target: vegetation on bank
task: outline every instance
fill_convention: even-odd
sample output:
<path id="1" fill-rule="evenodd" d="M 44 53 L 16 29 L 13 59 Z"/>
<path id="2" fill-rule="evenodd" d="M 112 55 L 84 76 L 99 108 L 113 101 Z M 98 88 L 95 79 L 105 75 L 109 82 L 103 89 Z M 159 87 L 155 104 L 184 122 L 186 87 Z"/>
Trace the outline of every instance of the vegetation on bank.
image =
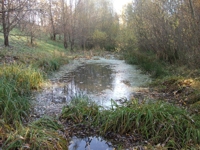
<path id="1" fill-rule="evenodd" d="M 180 105 L 189 109 L 194 112 L 199 113 L 200 89 L 200 82 L 199 77 L 200 73 L 199 69 L 190 68 L 188 65 L 183 65 L 175 63 L 173 64 L 169 64 L 168 62 L 157 59 L 155 54 L 152 53 L 150 54 L 146 52 L 139 52 L 138 50 L 134 50 L 132 49 L 131 51 L 127 51 L 124 55 L 124 57 L 127 63 L 135 64 L 139 66 L 144 72 L 150 75 L 153 79 L 153 81 L 149 86 L 153 89 L 159 93 L 162 93 L 160 97 L 154 98 L 157 99 L 164 100 L 172 103 Z"/>
<path id="2" fill-rule="evenodd" d="M 140 135 L 142 140 L 136 142 L 141 142 L 147 140 L 150 145 L 155 145 L 159 144 L 166 148 L 179 149 L 183 148 L 187 149 L 192 147 L 197 148 L 200 143 L 200 118 L 198 115 L 194 115 L 190 113 L 186 110 L 168 103 L 162 102 L 161 101 L 144 103 L 140 103 L 136 100 L 129 101 L 125 105 L 121 106 L 114 103 L 110 109 L 105 109 L 83 97 L 74 98 L 69 105 L 63 108 L 61 117 L 59 118 L 64 122 L 72 122 L 77 125 L 80 124 L 91 127 L 98 130 L 100 135 L 106 138 L 106 135 L 112 132 L 120 134 L 129 134 L 135 136 Z"/>
<path id="3" fill-rule="evenodd" d="M 153 79 L 153 82 L 149 85 L 152 91 L 147 94 L 155 100 L 162 100 L 162 105 L 164 106 L 160 111 L 155 108 L 158 103 L 151 104 L 147 104 L 148 109 L 143 117 L 144 118 L 151 116 L 153 118 L 157 116 L 157 113 L 152 113 L 150 108 L 154 108 L 158 112 L 159 116 L 156 120 L 162 124 L 160 128 L 158 125 L 155 129 L 154 127 L 149 124 L 140 124 L 139 128 L 143 128 L 142 131 L 145 131 L 150 125 L 152 129 L 147 132 L 143 132 L 143 136 L 145 133 L 147 136 L 150 131 L 152 136 L 148 137 L 149 140 L 160 142 L 158 139 L 163 139 L 160 144 L 163 144 L 170 148 L 179 149 L 183 148 L 184 149 L 199 149 L 199 133 L 200 129 L 199 125 L 200 101 L 200 82 L 199 77 L 200 73 L 199 69 L 198 62 L 194 63 L 185 59 L 186 53 L 183 54 L 179 53 L 181 57 L 177 58 L 172 61 L 166 58 L 171 58 L 167 56 L 161 58 L 159 54 L 163 54 L 164 49 L 160 49 L 159 53 L 147 48 L 145 49 L 141 45 L 142 42 L 138 44 L 138 40 L 137 38 L 141 39 L 141 36 L 136 38 L 135 42 L 127 44 L 124 48 L 124 58 L 126 62 L 131 64 L 135 64 L 146 73 L 150 75 Z M 146 42 L 144 45 L 148 43 L 147 41 L 152 38 L 146 38 Z M 169 117 L 168 115 L 173 112 L 175 113 Z M 176 137 L 171 138 L 171 135 L 176 135 Z M 154 131 L 160 134 L 155 134 L 151 131 Z M 163 108 L 167 106 L 170 109 Z M 167 51 L 169 55 L 172 54 L 168 51 Z M 156 122 L 157 121 L 153 121 L 155 126 Z M 178 136 L 179 140 L 175 141 Z M 176 123 L 178 127 L 174 126 Z M 195 136 L 189 138 L 188 136 Z M 197 142 L 190 142 L 190 140 Z M 145 107 L 145 105 L 139 107 Z M 172 131 L 176 129 L 176 132 Z M 193 56 L 190 57 L 193 59 Z M 155 45 L 158 43 L 154 43 Z"/>
<path id="4" fill-rule="evenodd" d="M 66 55 L 67 48 L 74 52 L 77 47 L 84 49 L 98 47 L 109 51 L 120 50 L 125 54 L 125 58 L 127 62 L 139 65 L 146 73 L 151 74 L 155 81 L 151 85 L 154 94 L 155 90 L 158 96 L 153 98 L 168 102 L 160 102 L 140 104 L 136 101 L 132 101 L 124 106 L 119 106 L 115 104 L 113 109 L 106 110 L 82 98 L 73 99 L 69 106 L 64 107 L 61 117 L 62 121 L 72 122 L 76 124 L 82 123 L 100 129 L 99 134 L 105 135 L 110 131 L 122 134 L 140 134 L 142 139 L 147 140 L 151 145 L 161 144 L 166 147 L 179 149 L 183 148 L 188 149 L 192 147 L 199 149 L 200 133 L 199 119 L 200 105 L 200 74 L 199 67 L 200 63 L 199 54 L 200 28 L 199 23 L 200 5 L 199 1 L 185 0 L 170 1 L 160 0 L 136 0 L 125 7 L 121 18 L 111 10 L 112 6 L 109 0 L 103 0 L 93 1 L 80 1 L 74 6 L 73 1 L 69 4 L 64 1 L 30 1 L 25 0 L 19 1 L 2 1 L 2 6 L 1 27 L 3 34 L 0 34 L 0 43 L 5 44 L 0 50 L 0 146 L 4 149 L 67 149 L 67 141 L 63 139 L 63 136 L 56 131 L 64 129 L 56 122 L 59 121 L 51 118 L 43 118 L 37 121 L 27 125 L 21 125 L 27 123 L 31 106 L 30 95 L 32 90 L 36 90 L 40 88 L 47 74 L 57 69 L 63 64 L 67 62 Z M 52 40 L 48 39 L 46 35 L 50 35 Z M 26 8 L 30 8 L 28 12 Z"/>
<path id="5" fill-rule="evenodd" d="M 32 108 L 31 101 L 30 97 L 33 90 L 37 90 L 41 88 L 45 80 L 47 75 L 53 71 L 57 70 L 63 64 L 67 63 L 68 59 L 66 53 L 59 42 L 52 41 L 47 38 L 37 41 L 34 46 L 30 46 L 27 42 L 25 37 L 12 36 L 11 47 L 1 47 L 0 50 L 0 116 L 0 146 L 4 149 L 61 149 L 67 149 L 67 145 L 68 141 L 57 131 L 62 129 L 60 128 L 52 127 L 53 123 L 56 127 L 56 121 L 52 119 L 41 118 L 41 119 L 37 121 L 32 123 L 28 123 L 30 118 L 30 112 Z M 13 32 L 14 34 L 19 32 L 16 28 Z M 0 35 L 0 41 L 2 41 L 2 37 Z"/>
<path id="6" fill-rule="evenodd" d="M 167 64 L 158 60 L 157 60 L 155 55 L 150 53 L 142 53 L 136 50 L 131 49 L 127 49 L 125 53 L 124 54 L 124 58 L 126 61 L 128 63 L 137 65 L 147 73 L 151 75 L 152 77 L 157 78 L 161 78 L 169 74 L 169 73 L 166 69 Z"/>
<path id="7" fill-rule="evenodd" d="M 31 103 L 28 97 L 33 89 L 38 89 L 43 81 L 43 75 L 38 71 L 30 67 L 26 67 L 25 65 L 17 65 L 13 64 L 15 65 L 5 65 L 1 66 L 0 75 L 0 105 L 0 111 L 1 117 L 6 122 L 4 123 L 12 124 L 16 121 L 21 122 L 26 120 L 29 115 L 29 112 L 31 107 Z"/>
<path id="8" fill-rule="evenodd" d="M 11 126 L 7 125 L 4 124 L 6 123 L 0 122 L 0 123 L 3 128 L 1 129 L 3 134 L 3 137 L 1 134 L 0 138 L 5 141 L 2 146 L 3 149 L 24 149 L 39 150 L 37 149 L 46 150 L 55 150 L 55 149 L 59 150 L 68 149 L 66 138 L 61 134 L 57 131 L 59 131 L 63 130 L 63 127 L 59 124 L 58 124 L 56 120 L 55 120 L 51 118 L 45 117 L 33 122 L 27 126 L 24 126 L 20 123 L 15 122 L 15 129 Z"/>

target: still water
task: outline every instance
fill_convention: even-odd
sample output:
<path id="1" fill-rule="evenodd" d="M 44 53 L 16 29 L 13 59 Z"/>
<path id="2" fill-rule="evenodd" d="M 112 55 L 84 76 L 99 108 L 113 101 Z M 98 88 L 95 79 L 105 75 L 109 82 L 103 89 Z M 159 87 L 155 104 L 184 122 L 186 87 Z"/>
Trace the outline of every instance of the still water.
<path id="1" fill-rule="evenodd" d="M 69 146 L 69 150 L 113 150 L 112 144 L 110 143 L 105 141 L 99 137 L 90 137 L 82 138 L 82 139 L 74 137 L 72 140 L 70 145 Z"/>
<path id="2" fill-rule="evenodd" d="M 40 116 L 46 114 L 50 115 L 55 114 L 55 115 L 60 113 L 63 106 L 67 104 L 73 96 L 86 95 L 97 103 L 106 107 L 111 105 L 111 98 L 117 102 L 121 99 L 131 99 L 138 90 L 142 89 L 143 84 L 144 85 L 151 80 L 148 75 L 142 74 L 140 70 L 136 66 L 127 64 L 122 60 L 111 59 L 99 58 L 95 58 L 91 60 L 82 59 L 78 60 L 74 60 L 67 65 L 63 66 L 59 71 L 51 76 L 50 80 L 42 92 L 39 92 L 36 96 L 34 111 L 35 115 Z"/>
<path id="3" fill-rule="evenodd" d="M 34 112 L 34 116 L 39 117 L 46 115 L 59 115 L 61 112 L 63 106 L 69 103 L 71 98 L 75 96 L 83 95 L 87 95 L 90 99 L 105 107 L 111 106 L 111 99 L 117 102 L 117 104 L 121 100 L 127 100 L 131 99 L 138 90 L 142 89 L 143 84 L 144 85 L 151 80 L 147 75 L 141 73 L 141 71 L 135 66 L 127 64 L 123 60 L 109 59 L 96 57 L 90 60 L 83 59 L 75 60 L 71 61 L 68 65 L 63 66 L 57 73 L 53 74 L 43 91 L 37 94 L 35 103 Z M 93 149 L 97 150 L 98 148 L 101 150 L 112 149 L 107 142 L 97 137 L 87 137 L 84 139 L 79 139 L 75 137 L 69 147 L 70 150 Z"/>

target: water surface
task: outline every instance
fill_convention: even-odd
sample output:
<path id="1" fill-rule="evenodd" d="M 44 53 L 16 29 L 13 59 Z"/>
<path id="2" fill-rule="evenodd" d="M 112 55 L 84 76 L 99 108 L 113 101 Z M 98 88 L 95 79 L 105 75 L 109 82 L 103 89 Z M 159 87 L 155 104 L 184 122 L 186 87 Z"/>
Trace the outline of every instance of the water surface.
<path id="1" fill-rule="evenodd" d="M 74 60 L 67 65 L 63 66 L 60 70 L 52 76 L 49 83 L 42 92 L 38 93 L 36 97 L 35 108 L 34 106 L 36 116 L 41 116 L 45 114 L 51 115 L 54 114 L 60 114 L 61 110 L 64 105 L 68 104 L 71 98 L 80 94 L 85 95 L 99 104 L 106 107 L 111 105 L 111 99 L 119 103 L 122 100 L 128 100 L 132 98 L 137 91 L 141 89 L 143 85 L 150 81 L 149 77 L 141 72 L 136 66 L 127 64 L 122 60 L 111 59 L 99 58 L 95 58 L 91 60 L 82 59 L 78 60 Z"/>
<path id="2" fill-rule="evenodd" d="M 69 150 L 113 150 L 112 144 L 108 142 L 105 141 L 99 137 L 94 137 L 78 138 L 74 137 L 72 140 L 70 145 L 69 146 Z"/>

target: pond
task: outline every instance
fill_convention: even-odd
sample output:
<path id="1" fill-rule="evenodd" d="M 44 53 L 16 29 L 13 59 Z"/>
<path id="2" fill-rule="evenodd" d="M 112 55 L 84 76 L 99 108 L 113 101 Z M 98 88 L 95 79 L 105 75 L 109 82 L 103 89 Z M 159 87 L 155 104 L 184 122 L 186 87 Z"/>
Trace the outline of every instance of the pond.
<path id="1" fill-rule="evenodd" d="M 96 102 L 104 107 L 111 107 L 111 99 L 117 103 L 121 103 L 135 97 L 133 96 L 142 89 L 144 85 L 150 81 L 149 75 L 142 74 L 141 70 L 138 69 L 137 66 L 126 64 L 124 60 L 110 59 L 103 58 L 99 57 L 95 57 L 89 60 L 83 58 L 78 60 L 72 60 L 69 64 L 62 67 L 58 72 L 54 74 L 50 77 L 50 81 L 43 90 L 43 91 L 38 93 L 36 96 L 34 111 L 34 116 L 37 118 L 41 117 L 44 115 L 54 115 L 58 116 L 61 112 L 63 106 L 68 104 L 70 102 L 71 98 L 75 96 L 86 95 L 92 100 Z M 102 149 L 110 149 L 106 141 L 102 140 L 102 139 L 98 141 L 99 137 L 85 137 L 90 139 L 90 150 L 93 145 L 98 145 L 98 147 L 105 147 Z M 84 149 L 83 147 L 87 148 L 87 141 L 74 137 L 74 139 L 69 149 L 74 149 L 74 147 L 82 147 L 79 149 Z"/>

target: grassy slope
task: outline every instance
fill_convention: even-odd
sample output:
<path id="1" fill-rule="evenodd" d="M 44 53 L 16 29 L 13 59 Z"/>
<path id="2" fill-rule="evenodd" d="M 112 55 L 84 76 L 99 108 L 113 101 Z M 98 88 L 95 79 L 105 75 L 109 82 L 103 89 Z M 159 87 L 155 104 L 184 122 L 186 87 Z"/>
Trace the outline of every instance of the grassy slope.
<path id="1" fill-rule="evenodd" d="M 46 122 L 46 126 L 42 128 L 40 126 L 42 125 L 30 125 L 22 126 L 23 122 L 28 120 L 29 113 L 31 106 L 31 102 L 29 97 L 33 89 L 36 90 L 41 86 L 44 80 L 46 75 L 52 71 L 57 70 L 59 66 L 68 62 L 66 51 L 63 47 L 61 43 L 54 41 L 49 40 L 48 37 L 46 37 L 36 40 L 34 46 L 30 46 L 30 45 L 27 41 L 27 37 L 19 36 L 12 36 L 15 34 L 21 34 L 19 30 L 16 29 L 11 32 L 10 41 L 10 47 L 8 48 L 1 46 L 0 51 L 0 109 L 0 148 L 1 146 L 5 149 L 14 149 L 19 148 L 26 149 L 67 149 L 67 141 L 60 135 L 56 132 L 59 129 L 49 128 L 52 124 L 53 121 Z M 4 35 L 0 34 L 0 42 L 3 46 L 3 36 Z"/>
<path id="2" fill-rule="evenodd" d="M 66 50 L 63 48 L 62 43 L 56 42 L 57 41 L 52 41 L 46 37 L 45 36 L 42 38 L 35 40 L 34 45 L 35 46 L 31 46 L 29 42 L 28 44 L 27 37 L 23 36 L 11 36 L 14 35 L 19 35 L 21 34 L 16 28 L 12 33 L 11 31 L 10 42 L 11 48 L 3 48 L 3 46 L 0 50 L 0 58 L 1 62 L 7 62 L 9 61 L 5 59 L 13 56 L 13 59 L 19 63 L 21 63 L 33 65 L 37 67 L 45 67 L 42 69 L 46 69 L 45 71 L 49 70 L 53 70 L 53 66 L 49 66 L 55 61 L 58 61 L 60 65 L 61 61 L 66 61 L 66 57 L 61 56 L 65 56 Z M 3 37 L 4 36 L 0 35 L 0 45 L 3 45 Z"/>

